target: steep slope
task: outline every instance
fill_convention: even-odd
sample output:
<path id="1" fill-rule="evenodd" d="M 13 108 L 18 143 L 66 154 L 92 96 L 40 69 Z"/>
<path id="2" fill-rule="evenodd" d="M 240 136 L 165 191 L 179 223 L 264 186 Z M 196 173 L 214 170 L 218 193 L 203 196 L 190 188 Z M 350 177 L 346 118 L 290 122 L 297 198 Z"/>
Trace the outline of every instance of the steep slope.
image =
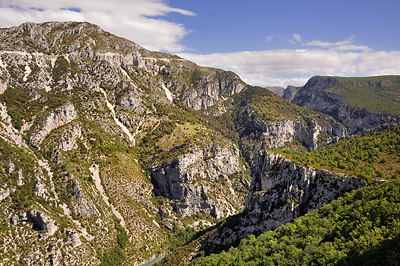
<path id="1" fill-rule="evenodd" d="M 269 152 L 261 152 L 254 167 L 253 176 L 245 211 L 237 215 L 229 217 L 214 227 L 198 235 L 198 238 L 168 255 L 159 265 L 186 265 L 195 257 L 218 253 L 238 244 L 240 240 L 253 235 L 257 236 L 267 231 L 275 229 L 312 210 L 320 208 L 324 204 L 328 203 L 347 192 L 358 189 L 367 184 L 364 180 L 353 177 L 312 168 L 297 164 L 280 155 Z"/>
<path id="2" fill-rule="evenodd" d="M 314 150 L 319 147 L 336 141 L 343 137 L 347 136 L 347 131 L 343 126 L 329 116 L 300 107 L 290 103 L 273 93 L 265 89 L 257 87 L 250 87 L 246 90 L 233 96 L 231 100 L 226 102 L 228 113 L 232 118 L 239 136 L 241 149 L 246 158 L 251 162 L 255 159 L 255 155 L 261 150 L 268 148 L 273 148 L 284 147 L 302 150 Z"/>
<path id="3" fill-rule="evenodd" d="M 383 183 L 392 182 L 397 182 L 400 177 L 399 164 L 400 144 L 399 125 L 391 127 L 384 127 L 359 135 L 352 136 L 341 140 L 337 143 L 319 148 L 311 152 L 301 152 L 280 149 L 260 151 L 253 167 L 253 176 L 245 211 L 237 215 L 229 217 L 210 230 L 204 232 L 192 242 L 174 252 L 166 258 L 163 265 L 173 264 L 183 260 L 187 264 L 195 257 L 219 252 L 237 244 L 242 239 L 253 235 L 258 236 L 264 232 L 272 230 L 326 204 L 350 191 L 356 190 L 367 185 L 378 186 Z M 333 245 L 338 244 L 333 241 Z"/>
<path id="4" fill-rule="evenodd" d="M 310 79 L 304 87 L 296 88 L 289 86 L 284 93 L 284 98 L 298 105 L 330 115 L 345 126 L 348 130 L 349 134 L 356 134 L 385 123 L 394 123 L 400 121 L 400 76 L 389 76 L 358 78 L 322 77 L 317 76 Z"/>
<path id="5" fill-rule="evenodd" d="M 187 242 L 199 231 L 210 227 L 228 216 L 240 213 L 244 210 L 249 191 L 256 194 L 255 176 L 250 187 L 251 171 L 257 172 L 264 167 L 259 155 L 260 149 L 284 147 L 311 151 L 348 135 L 343 126 L 328 116 L 290 103 L 268 90 L 247 85 L 234 73 L 200 66 L 176 56 L 148 51 L 134 43 L 112 35 L 89 23 L 53 22 L 41 24 L 29 23 L 7 29 L 0 29 L 0 147 L 2 151 L 0 159 L 0 209 L 3 219 L 0 232 L 5 248 L 0 250 L 1 263 L 8 264 L 12 262 L 30 265 L 120 265 L 137 265 Z M 305 198 L 300 209 L 294 209 L 283 222 L 312 207 Z M 296 185 L 305 168 L 295 166 L 298 171 L 286 180 Z M 277 194 L 293 195 L 280 180 L 276 180 Z M 329 200 L 342 190 L 330 193 Z M 343 190 L 352 189 L 353 183 L 349 185 Z"/>
<path id="6" fill-rule="evenodd" d="M 18 27 L 2 30 L 0 34 L 2 40 L 0 47 L 4 58 L 1 67 L 7 65 L 7 57 L 18 56 L 17 63 L 19 68 L 10 73 L 23 81 L 28 82 L 35 79 L 35 74 L 41 73 L 40 79 L 43 88 L 48 88 L 50 77 L 53 82 L 58 82 L 60 77 L 45 76 L 42 63 L 50 61 L 53 68 L 56 61 L 64 58 L 67 62 L 72 64 L 68 80 L 60 81 L 66 88 L 73 81 L 79 79 L 82 85 L 89 86 L 94 85 L 92 79 L 109 77 L 100 85 L 105 89 L 110 86 L 114 87 L 122 81 L 133 87 L 141 86 L 141 90 L 151 86 L 153 96 L 170 101 L 177 98 L 189 106 L 197 110 L 205 109 L 216 104 L 226 97 L 242 90 L 247 86 L 235 73 L 210 68 L 200 67 L 193 63 L 173 55 L 148 51 L 134 43 L 112 35 L 97 26 L 86 23 L 55 23 L 51 22 L 42 24 L 26 23 Z M 24 63 L 23 56 L 37 62 L 37 64 Z M 58 68 L 58 74 L 62 75 L 64 61 Z M 7 81 L 3 80 L 0 87 L 5 88 Z M 92 61 L 98 64 L 86 64 Z M 109 67 L 114 68 L 114 72 L 110 71 Z M 108 62 L 102 66 L 101 62 Z M 82 65 L 84 61 L 87 66 Z"/>
<path id="7" fill-rule="evenodd" d="M 326 146 L 309 153 L 301 153 L 289 150 L 275 150 L 298 163 L 314 167 L 320 169 L 325 169 L 348 175 L 358 176 L 368 181 L 368 183 L 372 183 L 376 180 L 391 180 L 400 177 L 400 162 L 398 159 L 400 155 L 400 128 L 398 124 L 397 125 L 377 127 L 362 134 L 349 137 L 333 145 Z"/>
<path id="8" fill-rule="evenodd" d="M 190 265 L 336 265 L 398 265 L 400 258 L 400 233 L 399 229 L 400 215 L 399 211 L 400 203 L 400 185 L 399 181 L 367 187 L 352 192 L 327 205 L 275 230 L 267 232 L 257 237 L 252 236 L 248 239 L 242 240 L 237 248 L 232 248 L 225 252 L 194 260 Z"/>
<path id="9" fill-rule="evenodd" d="M 3 150 L 1 164 L 0 208 L 4 219 L 1 235 L 6 247 L 0 254 L 2 263 L 17 262 L 24 264 L 111 265 L 125 263 L 135 265 L 186 241 L 195 231 L 209 226 L 219 219 L 238 212 L 244 207 L 250 179 L 236 145 L 174 103 L 181 102 L 190 107 L 204 110 L 214 105 L 217 113 L 223 111 L 216 106 L 227 97 L 244 89 L 246 85 L 234 73 L 200 67 L 176 56 L 150 52 L 131 42 L 114 36 L 89 23 L 52 23 L 41 24 L 27 23 L 17 27 L 0 30 L 1 146 Z M 179 181 L 180 197 L 161 189 L 168 178 Z M 178 165 L 176 173 L 163 175 L 161 169 L 169 169 Z"/>

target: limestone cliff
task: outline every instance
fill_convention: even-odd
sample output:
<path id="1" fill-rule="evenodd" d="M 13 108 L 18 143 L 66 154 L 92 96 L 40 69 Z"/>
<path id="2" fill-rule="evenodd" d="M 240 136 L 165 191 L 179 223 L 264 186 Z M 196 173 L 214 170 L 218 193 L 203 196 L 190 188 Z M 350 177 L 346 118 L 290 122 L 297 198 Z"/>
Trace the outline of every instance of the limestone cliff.
<path id="1" fill-rule="evenodd" d="M 347 135 L 346 129 L 335 120 L 323 114 L 292 104 L 266 89 L 248 86 L 233 72 L 199 66 L 178 56 L 148 51 L 133 42 L 112 35 L 93 24 L 70 22 L 50 22 L 41 24 L 27 23 L 0 31 L 0 236 L 5 248 L 0 249 L 0 264 L 49 265 L 100 265 L 115 259 L 118 264 L 137 265 L 163 253 L 191 239 L 195 232 L 210 227 L 230 215 L 238 214 L 243 210 L 250 185 L 249 164 L 254 172 L 252 188 L 246 211 L 253 215 L 243 219 L 243 223 L 255 228 L 239 230 L 238 237 L 276 225 L 275 220 L 283 222 L 336 196 L 337 192 L 351 189 L 351 178 L 339 177 L 293 165 L 288 167 L 291 171 L 282 176 L 284 160 L 267 160 L 265 154 L 257 155 L 263 148 L 286 147 L 311 150 L 334 141 Z M 256 221 L 257 215 L 268 216 L 261 209 L 261 205 L 271 211 L 272 218 L 264 223 Z M 339 188 L 332 185 L 326 187 L 323 180 L 337 180 Z M 260 169 L 266 169 L 277 178 L 272 180 Z M 215 235 L 215 245 L 225 244 L 224 240 Z"/>
<path id="2" fill-rule="evenodd" d="M 228 106 L 228 110 L 232 113 L 234 124 L 240 138 L 240 146 L 243 154 L 251 165 L 254 160 L 256 154 L 262 149 L 285 147 L 296 149 L 309 150 L 314 150 L 321 146 L 336 142 L 339 139 L 347 136 L 347 131 L 345 127 L 330 117 L 321 113 L 311 111 L 305 108 L 302 108 L 290 103 L 273 93 L 265 89 L 252 87 L 241 93 L 234 96 L 233 100 Z"/>
<path id="3" fill-rule="evenodd" d="M 311 168 L 296 164 L 280 155 L 265 151 L 260 152 L 256 161 L 248 199 L 246 203 L 246 210 L 241 214 L 230 218 L 214 233 L 212 233 L 204 240 L 202 248 L 207 251 L 214 251 L 228 246 L 252 234 L 258 235 L 266 231 L 271 230 L 294 219 L 335 199 L 339 196 L 344 193 L 361 187 L 367 185 L 365 181 L 354 177 Z"/>
<path id="4" fill-rule="evenodd" d="M 249 186 L 249 180 L 246 179 L 247 174 L 244 166 L 240 159 L 239 150 L 234 144 L 217 136 L 213 135 L 194 140 L 186 145 L 189 147 L 178 147 L 174 148 L 185 148 L 186 152 L 169 160 L 154 164 L 149 169 L 154 187 L 154 191 L 155 195 L 165 197 L 171 200 L 173 208 L 179 212 L 183 217 L 189 217 L 197 213 L 203 213 L 208 214 L 218 219 L 232 215 L 243 209 Z M 167 211 L 161 209 L 162 214 Z"/>
<path id="5" fill-rule="evenodd" d="M 386 123 L 396 123 L 400 121 L 400 117 L 397 111 L 391 112 L 391 109 L 396 110 L 397 106 L 396 99 L 398 92 L 398 77 L 394 76 L 356 79 L 348 79 L 332 77 L 321 77 L 317 76 L 312 78 L 301 88 L 294 88 L 290 86 L 286 89 L 283 97 L 295 104 L 309 108 L 309 109 L 321 112 L 331 116 L 344 125 L 347 129 L 349 134 L 355 134 Z M 375 104 L 377 107 L 371 109 Z"/>

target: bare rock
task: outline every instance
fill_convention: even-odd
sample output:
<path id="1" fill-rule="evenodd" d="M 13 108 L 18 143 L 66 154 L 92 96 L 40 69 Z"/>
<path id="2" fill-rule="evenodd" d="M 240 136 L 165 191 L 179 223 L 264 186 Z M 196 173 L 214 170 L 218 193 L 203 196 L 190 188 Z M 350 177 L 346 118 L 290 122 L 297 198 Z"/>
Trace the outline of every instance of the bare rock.
<path id="1" fill-rule="evenodd" d="M 96 218 L 97 214 L 91 204 L 86 198 L 82 189 L 78 181 L 72 176 L 69 178 L 69 182 L 71 182 L 73 201 L 72 199 L 73 206 L 73 210 L 75 214 L 83 218 Z"/>
<path id="2" fill-rule="evenodd" d="M 45 238 L 54 234 L 58 228 L 55 224 L 55 221 L 42 211 L 36 210 L 29 210 L 29 211 L 22 213 L 18 215 L 16 214 L 11 218 L 11 222 L 15 225 L 19 223 L 26 222 L 32 223 L 32 228 L 37 231 L 45 231 L 45 233 L 41 236 Z"/>
<path id="3" fill-rule="evenodd" d="M 77 141 L 77 140 L 81 138 L 82 134 L 81 126 L 78 124 L 69 124 L 64 131 L 60 137 L 58 142 L 59 148 L 60 149 L 64 151 L 68 151 L 73 150 L 78 148 Z"/>
<path id="4" fill-rule="evenodd" d="M 34 147 L 38 148 L 43 140 L 52 130 L 62 126 L 78 118 L 78 116 L 72 103 L 67 105 L 63 106 L 56 109 L 46 116 L 41 124 L 41 128 L 34 134 L 29 138 L 29 143 Z"/>
<path id="5" fill-rule="evenodd" d="M 188 152 L 163 163 L 160 165 L 158 164 L 150 168 L 152 182 L 154 186 L 154 194 L 168 198 L 176 202 L 174 208 L 186 218 L 196 213 L 207 213 L 217 218 L 221 218 L 226 216 L 235 212 L 235 210 L 227 211 L 227 205 L 235 205 L 233 201 L 238 200 L 239 194 L 232 189 L 233 175 L 241 172 L 242 170 L 239 160 L 239 152 L 236 146 L 229 142 L 217 144 L 210 142 L 206 139 L 207 144 L 204 146 L 192 146 Z M 223 180 L 226 184 L 223 189 L 226 194 L 222 195 L 212 184 Z"/>
<path id="6" fill-rule="evenodd" d="M 68 237 L 68 242 L 72 244 L 72 246 L 76 247 L 82 244 L 81 240 L 80 239 L 80 235 L 75 229 L 71 228 L 67 228 L 66 227 L 65 232 Z"/>
<path id="7" fill-rule="evenodd" d="M 368 184 L 364 180 L 349 176 L 334 173 L 324 170 L 316 170 L 312 168 L 298 165 L 291 161 L 280 155 L 268 152 L 260 152 L 253 175 L 251 186 L 246 206 L 246 212 L 236 217 L 231 217 L 226 226 L 209 235 L 204 242 L 208 249 L 217 249 L 224 246 L 229 245 L 252 234 L 258 235 L 266 231 L 272 230 L 314 209 L 318 209 L 324 204 L 329 203 L 343 193 L 358 189 Z"/>
<path id="8" fill-rule="evenodd" d="M 350 135 L 360 133 L 383 124 L 390 123 L 400 123 L 400 117 L 393 116 L 386 113 L 370 111 L 365 109 L 353 107 L 343 102 L 343 96 L 329 92 L 327 90 L 339 84 L 340 82 L 336 77 L 321 77 L 317 76 L 310 79 L 305 86 L 293 90 L 291 86 L 285 90 L 284 97 L 291 102 L 304 107 L 330 115 L 346 127 Z M 393 86 L 389 80 L 379 81 L 375 81 L 355 81 L 348 86 L 361 86 L 377 88 L 388 86 Z"/>
<path id="9" fill-rule="evenodd" d="M 23 179 L 24 178 L 22 173 L 22 169 L 19 169 L 17 173 L 17 186 L 22 186 L 24 184 Z"/>

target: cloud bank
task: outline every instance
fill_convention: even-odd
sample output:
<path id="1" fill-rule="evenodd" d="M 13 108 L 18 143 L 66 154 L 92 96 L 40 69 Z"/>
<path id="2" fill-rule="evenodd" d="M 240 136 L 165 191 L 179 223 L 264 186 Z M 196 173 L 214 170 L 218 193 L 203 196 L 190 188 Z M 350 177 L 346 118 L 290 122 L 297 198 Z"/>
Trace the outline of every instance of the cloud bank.
<path id="1" fill-rule="evenodd" d="M 304 40 L 300 34 L 293 34 L 287 42 L 298 49 L 280 49 L 260 51 L 251 51 L 231 53 L 219 53 L 202 55 L 189 53 L 177 54 L 201 65 L 215 67 L 233 71 L 240 75 L 247 83 L 266 87 L 271 86 L 303 85 L 313 75 L 364 76 L 400 74 L 400 51 L 387 52 L 374 50 L 366 46 L 353 44 L 356 36 L 351 36 L 346 40 L 334 42 L 329 42 L 317 40 Z M 113 34 L 132 40 L 150 50 L 171 52 L 176 53 L 187 51 L 192 47 L 186 47 L 180 42 L 189 33 L 184 25 L 165 20 L 167 15 L 173 11 L 185 16 L 195 16 L 193 12 L 169 6 L 167 0 L 115 0 L 111 1 L 95 0 L 0 0 L 0 27 L 6 27 L 15 26 L 28 21 L 36 22 L 59 21 L 85 21 L 96 24 Z M 271 42 L 276 39 L 271 36 L 266 36 L 266 41 Z"/>
<path id="2" fill-rule="evenodd" d="M 27 21 L 34 22 L 61 21 L 85 21 L 99 25 L 104 29 L 114 34 L 134 41 L 150 50 L 174 52 L 184 51 L 185 47 L 179 43 L 188 32 L 182 24 L 173 23 L 161 18 L 171 12 L 175 12 L 185 15 L 192 16 L 196 14 L 186 10 L 175 8 L 169 6 L 161 0 L 114 0 L 110 1 L 80 0 L 0 0 L 0 27 L 5 27 L 16 26 Z"/>
<path id="3" fill-rule="evenodd" d="M 185 53 L 178 54 L 182 57 L 204 66 L 209 66 L 233 71 L 240 75 L 243 80 L 249 84 L 267 87 L 270 86 L 280 86 L 285 87 L 288 85 L 303 86 L 309 78 L 315 75 L 356 76 L 400 75 L 400 51 L 392 51 L 388 52 L 380 51 L 375 51 L 365 46 L 354 45 L 352 41 L 345 41 L 333 43 L 318 41 L 312 41 L 301 45 L 303 49 L 292 50 L 288 49 L 258 51 L 251 51 L 232 53 L 219 53 L 204 55 Z M 296 41 L 301 41 L 301 36 L 297 35 L 292 35 Z"/>

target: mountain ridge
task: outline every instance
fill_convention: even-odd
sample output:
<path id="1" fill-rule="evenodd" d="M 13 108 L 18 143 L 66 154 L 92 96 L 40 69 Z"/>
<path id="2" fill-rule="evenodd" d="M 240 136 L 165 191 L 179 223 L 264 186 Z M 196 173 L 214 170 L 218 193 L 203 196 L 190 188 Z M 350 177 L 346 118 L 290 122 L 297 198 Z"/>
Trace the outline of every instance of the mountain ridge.
<path id="1" fill-rule="evenodd" d="M 321 76 L 315 76 L 308 81 L 303 87 L 298 88 L 289 86 L 285 90 L 283 97 L 291 102 L 304 107 L 327 114 L 335 118 L 339 122 L 346 126 L 350 134 L 356 134 L 384 123 L 398 123 L 400 120 L 400 102 L 398 86 L 399 86 L 400 76 L 382 76 L 359 78 L 327 77 Z"/>
<path id="2" fill-rule="evenodd" d="M 60 265 L 64 264 L 97 265 L 138 265 L 158 255 L 167 253 L 192 239 L 196 232 L 207 229 L 231 215 L 239 214 L 244 210 L 253 174 L 258 168 L 259 152 L 267 148 L 292 148 L 298 150 L 311 150 L 335 142 L 348 135 L 347 129 L 331 117 L 288 102 L 268 90 L 246 84 L 233 72 L 199 66 L 178 56 L 148 51 L 133 42 L 112 35 L 89 23 L 65 22 L 50 22 L 40 24 L 26 23 L 16 27 L 0 30 L 0 147 L 2 151 L 0 158 L 0 214 L 4 218 L 0 233 L 6 248 L 0 252 L 2 263 L 16 261 L 22 264 Z"/>

